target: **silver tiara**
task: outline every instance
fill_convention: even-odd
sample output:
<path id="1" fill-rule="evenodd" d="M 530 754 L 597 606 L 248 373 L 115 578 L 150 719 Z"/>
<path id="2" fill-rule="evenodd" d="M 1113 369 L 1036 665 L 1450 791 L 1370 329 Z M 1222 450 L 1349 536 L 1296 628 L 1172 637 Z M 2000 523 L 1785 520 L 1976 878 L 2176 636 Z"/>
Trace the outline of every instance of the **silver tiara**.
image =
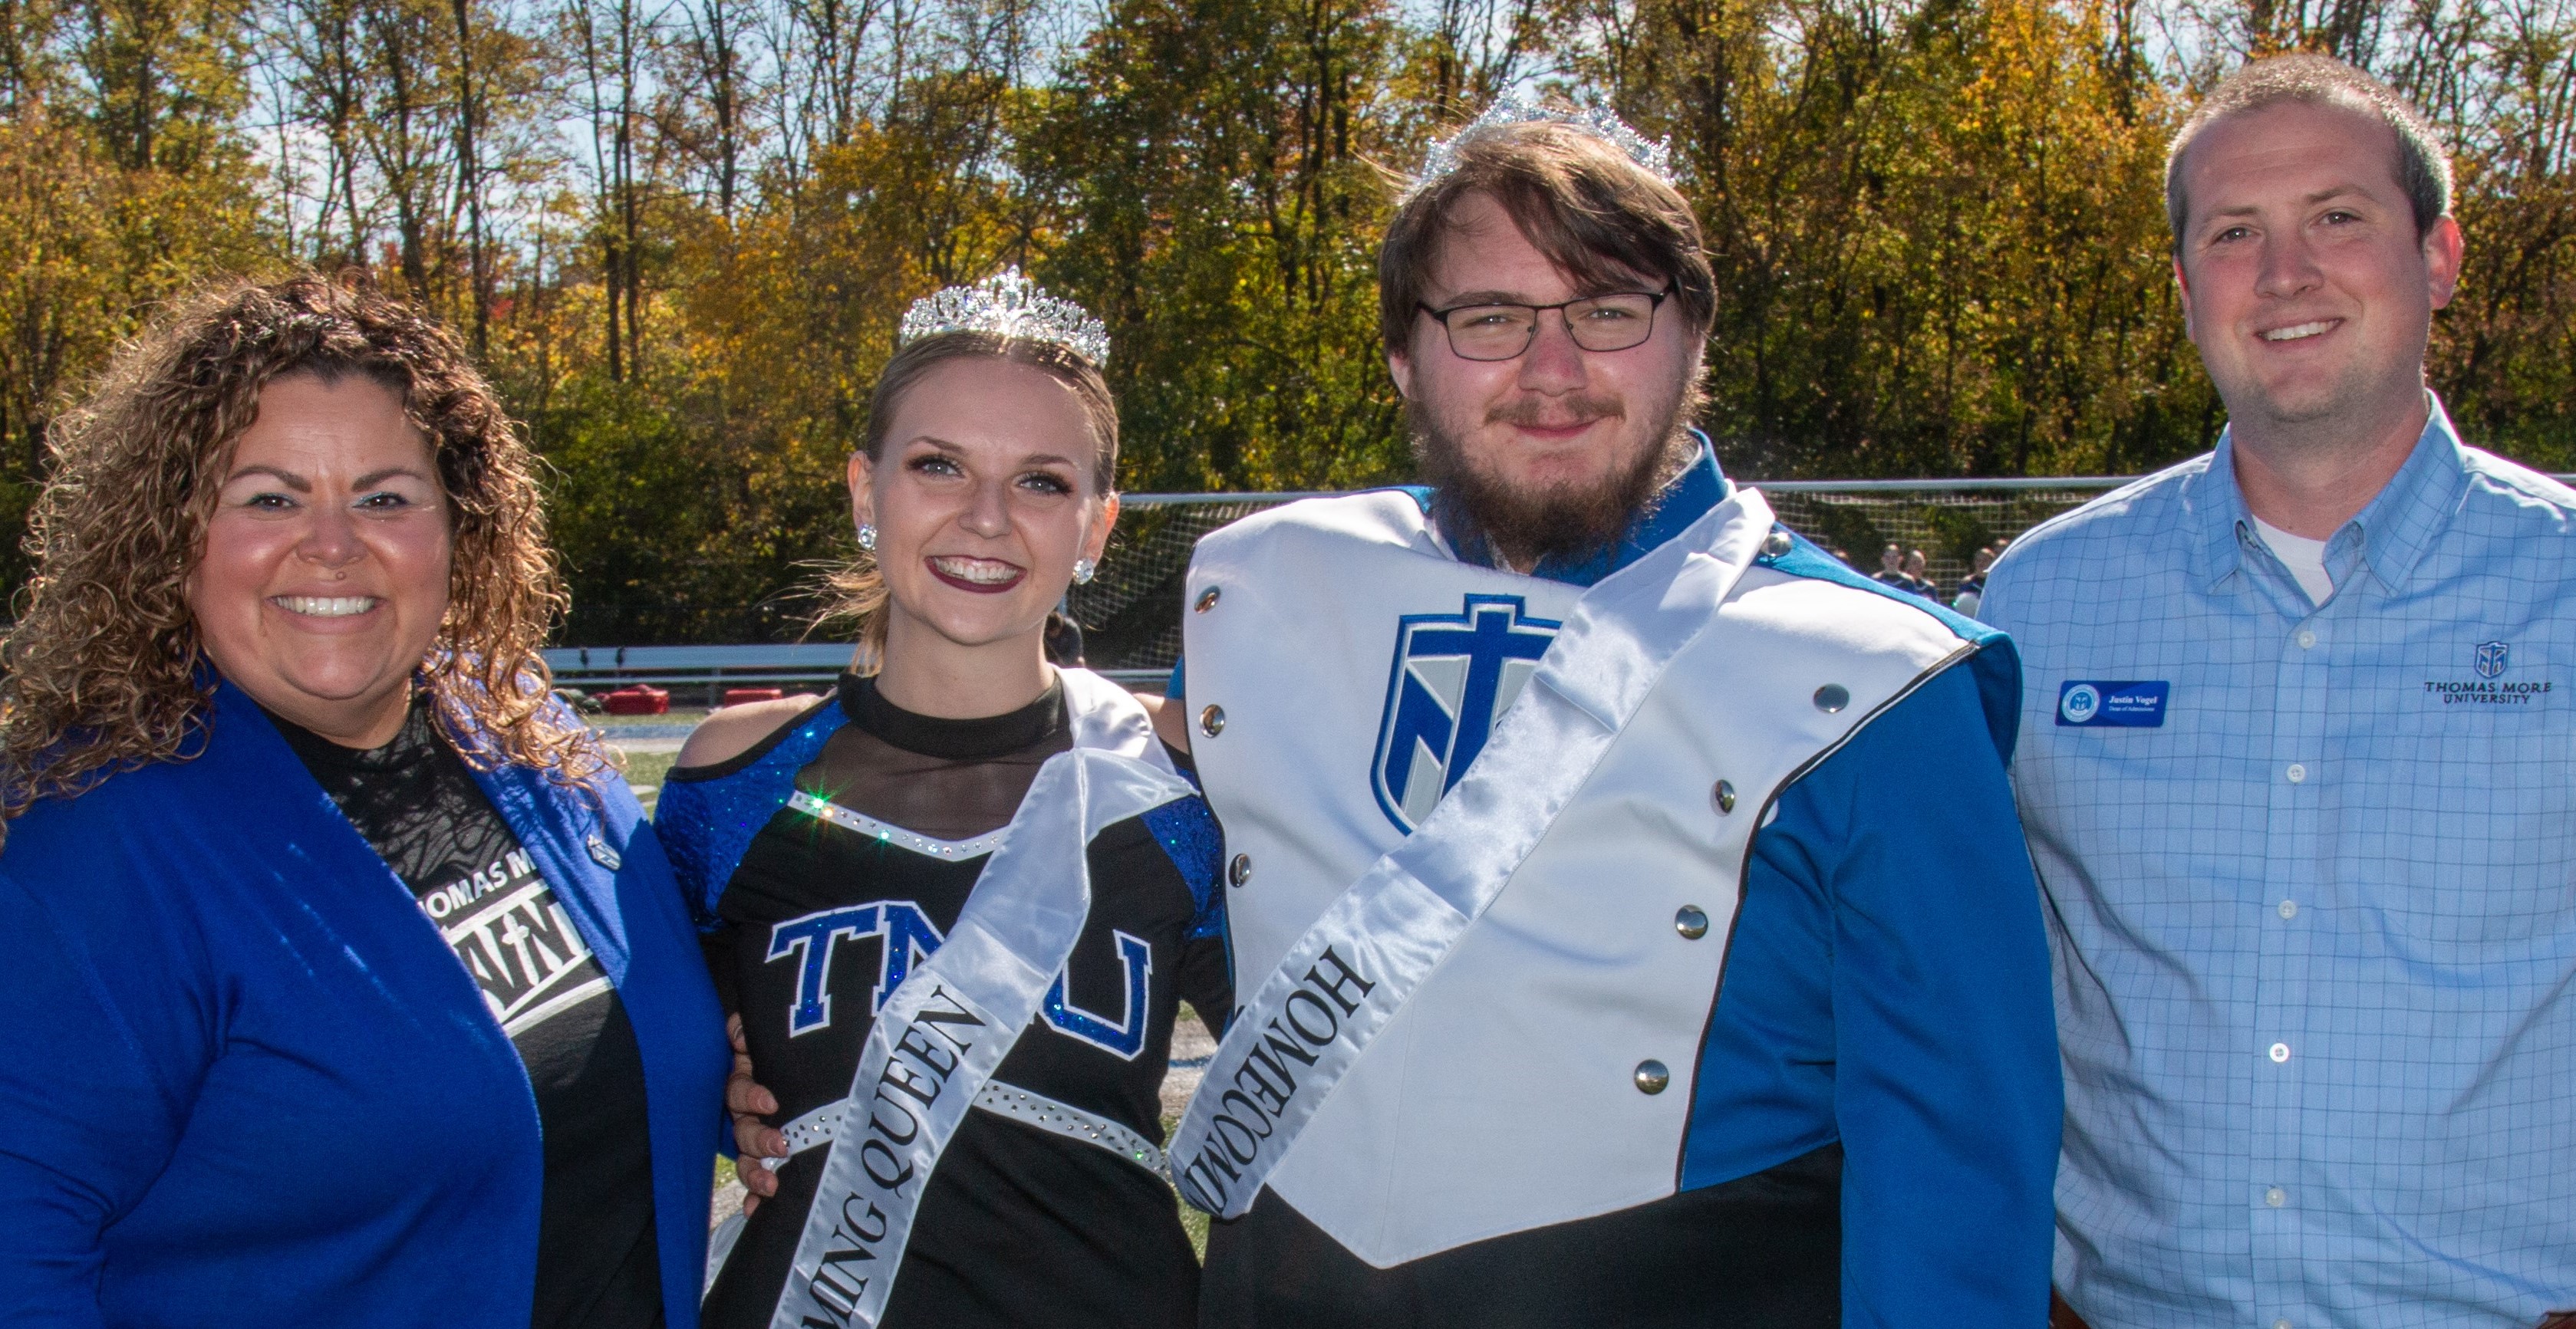
<path id="1" fill-rule="evenodd" d="M 1668 138 L 1650 142 L 1605 107 L 1577 108 L 1553 106 L 1515 92 L 1506 94 L 1453 136 L 1433 144 L 1411 192 L 1418 192 L 1458 169 L 1460 149 L 1479 136 L 1505 127 L 1533 123 L 1559 123 L 1608 143 L 1669 185 L 1675 181 Z"/>
<path id="2" fill-rule="evenodd" d="M 912 303 L 900 323 L 899 344 L 925 337 L 963 331 L 983 332 L 1062 345 L 1099 367 L 1107 362 L 1110 346 L 1105 326 L 1077 304 L 1049 295 L 1014 266 L 972 286 L 951 286 Z"/>

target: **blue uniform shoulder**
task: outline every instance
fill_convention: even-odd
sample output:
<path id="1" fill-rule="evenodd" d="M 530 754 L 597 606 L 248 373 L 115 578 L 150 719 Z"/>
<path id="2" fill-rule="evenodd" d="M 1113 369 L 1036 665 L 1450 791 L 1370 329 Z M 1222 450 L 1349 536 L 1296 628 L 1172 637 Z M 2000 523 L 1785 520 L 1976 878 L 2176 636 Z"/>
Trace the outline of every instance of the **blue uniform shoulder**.
<path id="1" fill-rule="evenodd" d="M 1755 562 L 1786 575 L 1821 581 L 1891 600 L 1930 617 L 1966 645 L 1976 648 L 1960 662 L 1972 671 L 1986 726 L 1999 754 L 2008 763 L 2017 743 L 2021 674 L 2018 654 L 2006 633 L 1939 604 L 1868 578 L 1785 527 L 1776 527 L 1771 543 Z M 1784 533 L 1788 537 L 1786 550 L 1773 552 Z"/>
<path id="2" fill-rule="evenodd" d="M 793 793 L 795 774 L 816 758 L 827 740 L 847 722 L 836 693 L 727 762 L 696 768 L 675 768 L 667 774 L 656 807 L 655 828 L 700 931 L 711 931 L 720 924 L 715 906 L 753 840 Z"/>
<path id="3" fill-rule="evenodd" d="M 1222 865 L 1222 834 L 1209 806 L 1195 795 L 1166 802 L 1143 813 L 1141 819 L 1168 857 L 1191 892 L 1196 909 L 1189 936 L 1194 939 L 1223 936 L 1225 927 L 1224 898 L 1218 886 Z"/>
<path id="4" fill-rule="evenodd" d="M 1886 598 L 1930 615 L 1962 641 L 1981 645 L 2002 637 L 1999 631 L 1933 601 L 1868 578 L 1807 540 L 1781 526 L 1774 534 L 1789 534 L 1789 547 L 1782 553 L 1764 552 L 1755 562 L 1788 575 L 1824 581 Z"/>

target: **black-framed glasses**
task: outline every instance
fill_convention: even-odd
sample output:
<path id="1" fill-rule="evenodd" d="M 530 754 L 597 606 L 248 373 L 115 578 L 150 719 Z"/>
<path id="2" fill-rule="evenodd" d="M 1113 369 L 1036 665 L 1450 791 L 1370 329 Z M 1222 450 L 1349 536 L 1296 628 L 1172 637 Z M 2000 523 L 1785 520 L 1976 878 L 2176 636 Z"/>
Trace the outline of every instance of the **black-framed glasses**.
<path id="1" fill-rule="evenodd" d="M 1608 293 L 1547 305 L 1500 303 L 1470 303 L 1437 310 L 1417 301 L 1417 308 L 1443 325 L 1454 353 L 1466 360 L 1492 362 L 1517 358 L 1533 344 L 1542 313 L 1559 312 L 1575 345 L 1587 351 L 1608 352 L 1634 348 L 1651 338 L 1656 310 L 1674 291 L 1669 284 L 1661 291 Z"/>

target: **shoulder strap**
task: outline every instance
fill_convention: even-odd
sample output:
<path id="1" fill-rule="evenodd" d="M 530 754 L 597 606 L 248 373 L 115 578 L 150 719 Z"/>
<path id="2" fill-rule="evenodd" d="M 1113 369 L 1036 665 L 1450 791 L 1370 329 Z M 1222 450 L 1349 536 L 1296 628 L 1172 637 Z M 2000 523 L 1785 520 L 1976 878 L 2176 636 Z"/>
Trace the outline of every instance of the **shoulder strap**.
<path id="1" fill-rule="evenodd" d="M 1063 686 L 1068 720 L 1075 747 L 1110 752 L 1142 762 L 1166 773 L 1177 773 L 1154 730 L 1150 714 L 1128 689 L 1097 673 L 1083 668 L 1062 668 L 1057 670 Z"/>
<path id="2" fill-rule="evenodd" d="M 836 692 L 740 758 L 713 768 L 705 776 L 668 775 L 656 805 L 655 826 L 699 930 L 712 931 L 717 924 L 716 904 L 755 836 L 793 795 L 795 773 L 815 759 L 830 736 L 847 722 Z"/>

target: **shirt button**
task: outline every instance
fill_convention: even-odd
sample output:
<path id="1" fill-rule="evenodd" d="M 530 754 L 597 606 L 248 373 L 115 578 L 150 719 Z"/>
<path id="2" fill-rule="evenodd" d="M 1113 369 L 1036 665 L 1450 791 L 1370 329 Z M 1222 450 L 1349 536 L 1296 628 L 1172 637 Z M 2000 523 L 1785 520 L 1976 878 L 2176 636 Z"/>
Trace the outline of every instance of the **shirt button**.
<path id="1" fill-rule="evenodd" d="M 2271 1060 L 2276 1063 L 2285 1063 L 2290 1057 L 2291 1053 L 2286 1043 L 2277 1042 L 2270 1046 L 2268 1053 Z"/>
<path id="2" fill-rule="evenodd" d="M 2291 1322 L 2284 1318 L 2274 1320 L 2272 1329 L 2293 1329 Z"/>
<path id="3" fill-rule="evenodd" d="M 2303 650 L 2312 649 L 2316 643 L 2316 635 L 2313 630 L 2303 629 L 2296 634 L 2296 644 Z"/>
<path id="4" fill-rule="evenodd" d="M 2286 1193 L 2282 1188 L 2273 1187 L 2267 1189 L 2264 1194 L 2264 1199 L 2267 1206 L 2275 1208 L 2283 1207 L 2286 1203 Z"/>
<path id="5" fill-rule="evenodd" d="M 2284 899 L 2278 906 L 2278 912 L 2280 917 L 2285 920 L 2294 918 L 2298 911 L 2299 906 L 2294 900 Z"/>
<path id="6" fill-rule="evenodd" d="M 2303 783 L 2307 775 L 2307 770 L 2303 764 L 2293 763 L 2288 766 L 2285 773 L 2290 783 Z"/>

